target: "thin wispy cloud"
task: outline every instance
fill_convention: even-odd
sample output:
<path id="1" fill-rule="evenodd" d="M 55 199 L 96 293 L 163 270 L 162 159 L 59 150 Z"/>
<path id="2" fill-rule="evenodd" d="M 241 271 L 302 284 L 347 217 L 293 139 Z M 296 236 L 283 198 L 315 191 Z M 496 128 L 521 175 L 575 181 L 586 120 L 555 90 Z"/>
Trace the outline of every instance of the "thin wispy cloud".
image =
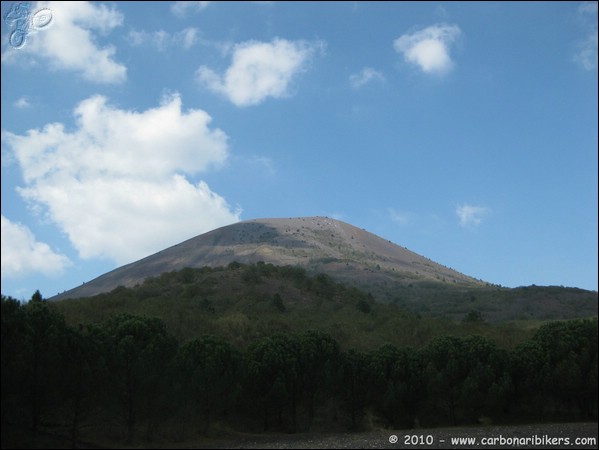
<path id="1" fill-rule="evenodd" d="M 232 48 L 232 63 L 222 76 L 206 66 L 201 66 L 196 73 L 197 80 L 201 85 L 214 92 L 223 95 L 234 104 L 241 107 L 245 106 L 256 105 L 268 98 L 283 98 L 291 95 L 291 83 L 296 75 L 306 69 L 307 64 L 311 57 L 323 44 L 317 43 L 310 43 L 302 40 L 298 41 L 290 41 L 283 39 L 275 39 L 270 42 L 249 41 L 237 44 Z"/>
<path id="2" fill-rule="evenodd" d="M 596 15 L 598 12 L 598 3 L 595 1 L 587 1 L 583 2 L 579 5 L 578 10 L 580 13 L 587 14 Z"/>
<path id="3" fill-rule="evenodd" d="M 38 241 L 29 228 L 21 224 L 12 222 L 1 214 L 1 270 L 2 278 L 14 278 L 39 273 L 49 276 L 56 276 L 62 274 L 67 267 L 71 265 L 69 258 L 52 250 L 48 244 Z"/>
<path id="4" fill-rule="evenodd" d="M 2 62 L 15 63 L 25 60 L 46 63 L 51 70 L 62 71 L 73 71 L 79 73 L 89 81 L 106 84 L 121 83 L 126 80 L 127 72 L 125 65 L 115 60 L 116 49 L 110 45 L 102 46 L 98 44 L 99 35 L 105 35 L 123 24 L 124 17 L 116 8 L 97 3 L 85 2 L 38 2 L 36 9 L 46 8 L 51 11 L 54 19 L 48 28 L 28 35 L 26 44 L 18 50 L 8 47 L 2 57 Z"/>
<path id="5" fill-rule="evenodd" d="M 196 28 L 187 28 L 175 33 L 169 33 L 163 30 L 151 32 L 134 30 L 130 31 L 128 35 L 128 40 L 131 46 L 139 46 L 149 44 L 153 46 L 159 51 L 163 52 L 177 47 L 187 50 L 197 43 L 199 39 L 199 30 Z"/>
<path id="6" fill-rule="evenodd" d="M 209 1 L 176 1 L 170 8 L 172 13 L 176 16 L 180 18 L 184 17 L 189 14 L 200 12 L 207 8 L 211 2 Z"/>
<path id="7" fill-rule="evenodd" d="M 464 227 L 468 227 L 477 226 L 481 224 L 485 216 L 490 212 L 489 208 L 482 206 L 476 206 L 467 204 L 457 205 L 456 211 L 455 211 L 459 221 L 460 226 Z"/>
<path id="8" fill-rule="evenodd" d="M 405 226 L 410 224 L 413 220 L 413 213 L 398 211 L 393 208 L 387 208 L 387 211 L 392 221 L 397 224 L 401 226 Z"/>
<path id="9" fill-rule="evenodd" d="M 249 159 L 256 165 L 262 167 L 264 171 L 270 175 L 274 175 L 277 171 L 274 161 L 270 158 L 263 156 L 253 156 Z"/>
<path id="10" fill-rule="evenodd" d="M 578 48 L 574 58 L 577 63 L 586 70 L 597 70 L 598 66 L 598 6 L 597 2 L 583 2 L 578 9 L 578 14 L 581 21 L 586 32 L 586 37 L 579 42 L 577 46 Z"/>
<path id="11" fill-rule="evenodd" d="M 357 89 L 367 84 L 374 82 L 381 82 L 385 81 L 384 75 L 380 72 L 370 67 L 365 67 L 359 72 L 355 74 L 350 75 L 349 80 L 352 88 Z"/>
<path id="12" fill-rule="evenodd" d="M 450 70 L 454 64 L 450 55 L 450 47 L 462 33 L 458 25 L 437 24 L 414 32 L 403 35 L 394 41 L 394 48 L 397 52 L 402 54 L 406 62 L 417 66 L 421 70 L 426 73 L 433 74 L 443 74 Z"/>
<path id="13" fill-rule="evenodd" d="M 212 191 L 204 181 L 192 182 L 187 177 L 223 164 L 228 155 L 227 135 L 219 129 L 210 128 L 211 117 L 202 110 L 182 110 L 182 99 L 176 94 L 164 99 L 160 105 L 142 112 L 122 110 L 111 106 L 105 97 L 95 96 L 82 101 L 74 110 L 76 129 L 71 132 L 61 123 L 49 123 L 41 129 L 34 129 L 21 136 L 4 131 L 4 142 L 11 148 L 22 171 L 26 186 L 18 188 L 20 195 L 32 206 L 45 210 L 47 215 L 68 237 L 82 258 L 104 257 L 121 264 L 135 260 L 192 236 L 239 220 L 239 211 L 232 210 L 223 198 Z"/>
<path id="14" fill-rule="evenodd" d="M 31 104 L 28 98 L 24 96 L 25 97 L 21 97 L 14 102 L 13 104 L 16 108 L 21 109 L 25 109 L 31 107 Z"/>

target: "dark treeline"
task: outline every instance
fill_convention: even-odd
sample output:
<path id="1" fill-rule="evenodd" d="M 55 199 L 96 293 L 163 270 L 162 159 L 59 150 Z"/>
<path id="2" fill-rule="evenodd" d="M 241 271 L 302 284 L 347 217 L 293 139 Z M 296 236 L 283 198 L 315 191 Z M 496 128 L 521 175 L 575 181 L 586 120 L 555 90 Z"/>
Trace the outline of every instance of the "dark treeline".
<path id="1" fill-rule="evenodd" d="M 487 421 L 519 423 L 549 420 L 597 420 L 597 370 L 598 338 L 597 319 L 549 323 L 540 327 L 530 340 L 511 350 L 498 348 L 494 342 L 481 336 L 447 336 L 434 339 L 421 349 L 399 348 L 389 344 L 368 352 L 342 350 L 334 338 L 317 330 L 258 337 L 241 350 L 218 336 L 206 336 L 178 343 L 160 319 L 120 314 L 94 325 L 72 326 L 36 292 L 30 302 L 24 304 L 3 295 L 1 308 L 2 418 L 3 437 L 11 428 L 28 429 L 32 436 L 50 428 L 70 437 L 74 445 L 84 437 L 101 442 L 174 441 L 186 439 L 190 434 L 208 434 L 216 427 L 248 432 L 362 429 L 371 425 L 399 428 L 473 424 Z"/>

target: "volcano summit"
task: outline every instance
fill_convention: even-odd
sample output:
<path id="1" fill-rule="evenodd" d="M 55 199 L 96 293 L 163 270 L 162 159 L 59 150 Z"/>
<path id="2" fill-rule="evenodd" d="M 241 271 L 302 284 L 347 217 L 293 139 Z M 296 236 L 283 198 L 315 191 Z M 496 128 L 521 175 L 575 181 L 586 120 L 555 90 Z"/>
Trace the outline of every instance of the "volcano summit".
<path id="1" fill-rule="evenodd" d="M 187 267 L 191 268 L 225 266 L 233 262 L 246 263 L 264 262 L 279 266 L 289 265 L 302 267 L 311 272 L 323 272 L 338 281 L 369 288 L 378 291 L 380 286 L 409 285 L 414 283 L 435 282 L 474 287 L 484 285 L 480 281 L 443 266 L 364 230 L 341 221 L 325 217 L 302 217 L 281 219 L 257 219 L 240 222 L 202 234 L 137 261 L 114 270 L 78 287 L 55 296 L 54 300 L 91 296 L 110 291 L 119 286 L 131 287 L 142 283 L 144 279 Z"/>

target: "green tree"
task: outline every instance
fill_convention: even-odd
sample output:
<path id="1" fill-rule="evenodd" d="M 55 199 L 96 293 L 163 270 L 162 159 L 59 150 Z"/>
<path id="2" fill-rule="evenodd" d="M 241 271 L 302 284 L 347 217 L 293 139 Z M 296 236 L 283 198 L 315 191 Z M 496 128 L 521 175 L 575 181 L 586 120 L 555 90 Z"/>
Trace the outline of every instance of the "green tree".
<path id="1" fill-rule="evenodd" d="M 349 428 L 356 431 L 361 425 L 368 400 L 368 396 L 369 392 L 368 383 L 371 377 L 369 370 L 369 359 L 367 355 L 353 350 L 350 350 L 341 354 L 340 368 L 341 367 L 339 387 L 339 396 L 341 400 L 343 408 L 347 413 L 349 417 Z"/>
<path id="2" fill-rule="evenodd" d="M 301 383 L 301 391 L 302 397 L 307 401 L 308 417 L 308 426 L 311 427 L 315 414 L 315 403 L 319 395 L 323 395 L 332 391 L 332 385 L 338 364 L 340 353 L 338 343 L 329 335 L 319 331 L 309 330 L 298 335 L 297 340 L 298 344 L 297 367 L 299 379 Z"/>
<path id="3" fill-rule="evenodd" d="M 166 330 L 164 323 L 158 319 L 138 317 L 124 314 L 112 317 L 105 325 L 105 329 L 110 347 L 110 354 L 109 365 L 112 381 L 127 427 L 127 441 L 132 442 L 139 418 L 145 416 L 148 424 L 148 435 L 156 426 L 157 414 L 161 396 L 166 390 L 168 369 L 170 360 L 175 356 L 177 344 L 175 340 Z"/>
<path id="4" fill-rule="evenodd" d="M 463 322 L 470 323 L 477 323 L 484 322 L 485 320 L 483 315 L 480 311 L 476 310 L 472 310 L 468 312 L 468 314 L 463 318 Z"/>
<path id="5" fill-rule="evenodd" d="M 32 296 L 31 298 L 31 302 L 43 302 L 44 300 L 39 290 L 36 290 Z"/>
<path id="6" fill-rule="evenodd" d="M 25 346 L 26 325 L 24 308 L 18 300 L 2 295 L 1 300 L 1 342 L 1 399 L 2 423 L 10 423 L 19 422 L 20 416 L 23 409 L 23 398 L 26 387 L 24 383 L 28 369 L 27 364 Z"/>
<path id="7" fill-rule="evenodd" d="M 107 377 L 106 355 L 96 334 L 79 326 L 78 328 L 66 327 L 63 331 L 60 352 L 60 375 L 59 386 L 64 413 L 70 420 L 71 445 L 74 449 L 77 445 L 82 421 L 101 404 L 101 400 L 106 388 L 105 381 Z"/>
<path id="8" fill-rule="evenodd" d="M 284 304 L 282 296 L 278 293 L 273 294 L 272 302 L 273 306 L 280 312 L 285 312 L 286 308 Z"/>
<path id="9" fill-rule="evenodd" d="M 312 290 L 318 295 L 326 299 L 331 299 L 334 295 L 336 290 L 336 286 L 334 282 L 331 277 L 323 273 L 318 273 L 312 281 Z"/>
<path id="10" fill-rule="evenodd" d="M 416 419 L 418 403 L 422 400 L 423 392 L 421 380 L 421 372 L 415 352 L 411 348 L 398 349 L 392 345 L 388 344 L 371 353 L 369 370 L 370 374 L 370 398 L 374 408 L 383 418 L 387 427 L 392 426 L 400 426 L 411 427 Z"/>
<path id="11" fill-rule="evenodd" d="M 504 396 L 500 392 L 500 388 L 509 388 L 502 351 L 498 351 L 493 342 L 479 336 L 456 337 L 446 336 L 435 339 L 424 348 L 422 355 L 426 363 L 424 375 L 428 388 L 429 415 L 434 421 L 435 411 L 444 411 L 446 419 L 451 426 L 461 422 L 472 423 L 482 414 L 486 415 L 497 409 L 494 403 Z M 494 396 L 488 395 L 493 390 Z"/>
<path id="12" fill-rule="evenodd" d="M 298 359 L 297 342 L 292 338 L 285 335 L 278 334 L 260 339 L 251 343 L 246 353 L 246 366 L 247 370 L 246 391 L 252 403 L 261 410 L 264 431 L 268 430 L 270 413 L 274 409 L 279 419 L 279 427 L 283 427 L 283 411 L 286 405 L 289 411 L 290 419 L 290 429 L 295 432 L 297 415 L 298 375 Z"/>
<path id="13" fill-rule="evenodd" d="M 372 308 L 370 303 L 364 299 L 359 299 L 356 303 L 355 307 L 360 311 L 367 314 L 371 312 Z"/>
<path id="14" fill-rule="evenodd" d="M 598 340 L 597 319 L 591 320 L 577 320 L 565 322 L 554 322 L 541 326 L 530 342 L 518 349 L 518 369 L 522 378 L 518 385 L 528 400 L 537 404 L 543 401 L 543 405 L 539 405 L 541 413 L 553 407 L 555 413 L 567 413 L 576 412 L 585 418 L 597 418 L 597 366 Z"/>
<path id="15" fill-rule="evenodd" d="M 181 392 L 187 398 L 191 399 L 202 418 L 202 431 L 207 432 L 211 420 L 215 415 L 225 413 L 235 402 L 239 393 L 239 382 L 241 374 L 241 356 L 230 344 L 218 338 L 211 336 L 204 336 L 189 342 L 180 348 L 175 365 L 178 377 L 181 381 Z"/>
<path id="16" fill-rule="evenodd" d="M 536 420 L 542 420 L 546 409 L 548 405 L 548 392 L 546 392 L 545 383 L 546 375 L 544 372 L 544 367 L 546 368 L 544 352 L 542 345 L 538 342 L 530 340 L 521 345 L 511 353 L 511 358 L 512 362 L 511 367 L 511 372 L 514 385 L 514 406 L 519 407 L 527 415 L 533 414 Z"/>
<path id="17" fill-rule="evenodd" d="M 35 436 L 39 430 L 41 418 L 45 411 L 57 398 L 57 388 L 60 375 L 59 364 L 55 363 L 60 359 L 59 350 L 61 346 L 60 342 L 65 326 L 64 319 L 49 306 L 37 290 L 29 302 L 24 306 L 25 326 L 23 348 L 23 353 L 25 368 L 23 375 L 26 388 L 24 394 L 24 400 L 29 410 L 32 431 Z"/>
<path id="18" fill-rule="evenodd" d="M 258 269 L 255 265 L 247 265 L 243 270 L 242 279 L 246 284 L 250 285 L 254 285 L 258 284 L 262 282 L 262 278 Z"/>

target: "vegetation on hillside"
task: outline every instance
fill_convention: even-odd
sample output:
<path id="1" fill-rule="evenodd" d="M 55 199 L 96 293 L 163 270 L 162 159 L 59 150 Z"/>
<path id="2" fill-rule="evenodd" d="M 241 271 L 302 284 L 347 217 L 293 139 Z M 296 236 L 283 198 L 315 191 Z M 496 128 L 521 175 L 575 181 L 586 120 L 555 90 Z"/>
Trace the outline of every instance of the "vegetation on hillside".
<path id="1" fill-rule="evenodd" d="M 436 336 L 479 334 L 497 341 L 499 346 L 512 347 L 530 336 L 531 331 L 505 323 L 492 326 L 487 316 L 482 294 L 480 299 L 473 301 L 470 294 L 444 290 L 438 285 L 432 285 L 425 291 L 420 288 L 414 288 L 415 295 L 422 295 L 420 310 L 410 311 L 399 302 L 384 304 L 376 302 L 373 296 L 356 288 L 337 283 L 325 274 L 308 275 L 302 267 L 288 266 L 281 267 L 262 263 L 247 265 L 233 262 L 226 267 L 194 269 L 189 268 L 148 279 L 141 285 L 131 288 L 120 287 L 109 293 L 88 298 L 65 300 L 51 303 L 71 325 L 86 324 L 103 321 L 116 312 L 160 318 L 175 337 L 182 342 L 207 334 L 218 335 L 239 348 L 244 348 L 254 339 L 278 333 L 299 332 L 308 329 L 315 329 L 331 335 L 344 348 L 370 350 L 387 343 L 399 346 L 421 347 Z M 451 315 L 451 321 L 434 309 L 442 292 L 446 292 L 447 301 L 459 306 L 461 313 Z"/>
<path id="2" fill-rule="evenodd" d="M 494 340 L 501 346 L 513 346 L 529 335 L 521 324 L 537 326 L 545 320 L 597 317 L 597 294 L 579 289 L 556 287 L 528 287 L 513 289 L 494 287 L 467 289 L 432 283 L 393 288 L 394 301 L 385 305 L 375 301 L 376 297 L 368 292 L 336 282 L 326 274 L 310 275 L 305 269 L 295 266 L 278 266 L 262 263 L 246 265 L 234 262 L 225 267 L 192 269 L 164 273 L 133 288 L 119 287 L 111 292 L 93 297 L 52 302 L 71 324 L 86 324 L 100 321 L 117 312 L 161 318 L 173 334 L 182 341 L 207 333 L 221 336 L 238 346 L 245 346 L 250 340 L 277 332 L 292 332 L 312 328 L 331 334 L 344 348 L 371 349 L 383 343 L 419 347 L 435 336 L 451 334 L 481 334 Z"/>
<path id="3" fill-rule="evenodd" d="M 2 295 L 2 447 L 24 446 L 22 429 L 30 436 L 51 431 L 68 437 L 74 446 L 83 440 L 101 446 L 148 443 L 170 445 L 222 431 L 234 432 L 359 430 L 372 426 L 397 428 L 472 424 L 489 421 L 515 423 L 555 420 L 597 420 L 597 319 L 548 322 L 534 329 L 489 323 L 474 309 L 457 321 L 422 317 L 402 311 L 397 305 L 376 304 L 369 294 L 335 283 L 325 275 L 309 276 L 302 269 L 261 264 L 247 266 L 234 263 L 219 269 L 190 269 L 164 274 L 132 289 L 121 288 L 93 298 L 47 303 L 38 291 L 26 305 Z"/>

